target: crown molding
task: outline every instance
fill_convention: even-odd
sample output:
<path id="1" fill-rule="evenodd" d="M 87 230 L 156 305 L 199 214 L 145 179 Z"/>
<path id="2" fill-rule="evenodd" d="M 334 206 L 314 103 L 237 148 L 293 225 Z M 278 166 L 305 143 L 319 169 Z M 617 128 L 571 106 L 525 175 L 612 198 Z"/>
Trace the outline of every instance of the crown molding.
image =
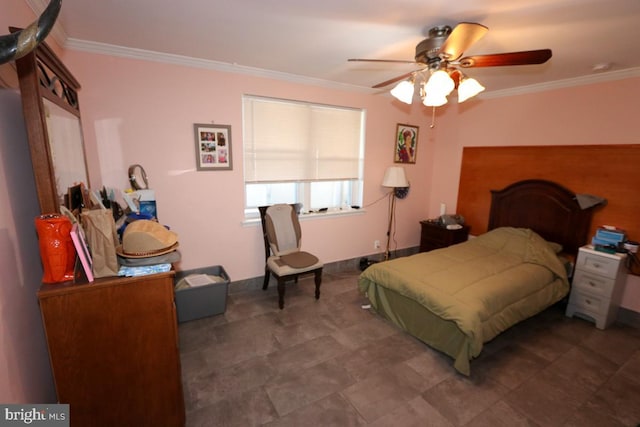
<path id="1" fill-rule="evenodd" d="M 371 88 L 335 82 L 275 71 L 262 69 L 235 64 L 164 53 L 82 40 L 67 37 L 64 47 L 70 49 L 114 56 L 158 62 L 189 67 L 209 69 L 218 71 L 242 74 L 322 87 L 334 89 L 354 91 L 366 93 L 374 93 L 378 91 Z M 636 77 L 640 77 L 640 68 L 626 69 L 594 74 L 572 78 L 500 90 L 486 91 L 478 95 L 478 99 L 489 99 L 513 96 L 572 87 Z"/>
<path id="2" fill-rule="evenodd" d="M 151 61 L 196 68 L 201 68 L 225 72 L 249 75 L 255 77 L 261 77 L 334 89 L 356 91 L 368 93 L 375 93 L 373 89 L 364 87 L 281 72 L 234 64 L 185 56 L 114 45 L 71 38 L 67 38 L 64 47 L 68 49 L 128 58 Z"/>
<path id="3" fill-rule="evenodd" d="M 535 93 L 551 90 L 588 85 L 637 77 L 640 77 L 640 67 L 632 68 L 601 73 L 587 75 L 574 78 L 559 80 L 501 90 L 486 91 L 476 96 L 480 99 L 489 99 Z"/>

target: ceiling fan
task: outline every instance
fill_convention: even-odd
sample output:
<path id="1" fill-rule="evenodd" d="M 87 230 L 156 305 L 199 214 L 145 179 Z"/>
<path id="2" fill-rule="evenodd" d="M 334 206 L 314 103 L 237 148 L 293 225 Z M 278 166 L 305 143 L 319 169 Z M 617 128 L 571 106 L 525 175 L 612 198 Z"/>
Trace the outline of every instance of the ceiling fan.
<path id="1" fill-rule="evenodd" d="M 348 59 L 348 61 L 402 63 L 413 63 L 422 67 L 375 85 L 372 88 L 380 88 L 402 81 L 390 92 L 401 101 L 411 104 L 415 89 L 414 84 L 420 83 L 420 95 L 425 105 L 434 107 L 442 105 L 447 102 L 447 95 L 457 88 L 460 103 L 485 89 L 475 79 L 469 78 L 460 70 L 465 68 L 542 64 L 552 57 L 552 51 L 547 49 L 480 55 L 461 57 L 466 50 L 486 34 L 489 28 L 479 23 L 461 22 L 453 28 L 447 25 L 430 28 L 427 38 L 416 45 L 414 61 L 374 59 Z"/>

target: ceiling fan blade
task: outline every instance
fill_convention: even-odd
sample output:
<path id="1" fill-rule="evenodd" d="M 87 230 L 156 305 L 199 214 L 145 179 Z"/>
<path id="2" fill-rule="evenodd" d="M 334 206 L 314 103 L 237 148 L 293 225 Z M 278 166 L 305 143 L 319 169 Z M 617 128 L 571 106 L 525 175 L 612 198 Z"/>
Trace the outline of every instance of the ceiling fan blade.
<path id="1" fill-rule="evenodd" d="M 387 86 L 391 84 L 407 78 L 413 75 L 416 71 L 411 71 L 413 72 L 406 73 L 397 77 L 394 78 L 372 86 L 372 88 L 379 88 Z"/>
<path id="2" fill-rule="evenodd" d="M 454 28 L 441 47 L 438 54 L 443 59 L 449 61 L 455 60 L 461 57 L 464 52 L 472 45 L 485 35 L 488 30 L 486 26 L 476 23 L 461 22 Z"/>
<path id="3" fill-rule="evenodd" d="M 552 51 L 549 49 L 538 50 L 515 52 L 483 55 L 471 56 L 463 58 L 459 60 L 459 65 L 464 68 L 473 67 L 481 67 L 504 66 L 519 65 L 542 64 L 552 57 Z"/>
<path id="4" fill-rule="evenodd" d="M 403 63 L 414 64 L 417 62 L 410 60 L 397 60 L 375 59 L 365 59 L 355 58 L 351 58 L 347 60 L 350 62 L 369 62 L 390 63 Z"/>

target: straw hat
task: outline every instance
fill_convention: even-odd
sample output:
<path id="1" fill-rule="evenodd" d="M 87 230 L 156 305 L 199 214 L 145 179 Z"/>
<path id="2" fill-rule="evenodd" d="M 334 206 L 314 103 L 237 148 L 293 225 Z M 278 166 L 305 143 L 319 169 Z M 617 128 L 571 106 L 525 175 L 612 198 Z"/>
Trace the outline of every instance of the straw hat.
<path id="1" fill-rule="evenodd" d="M 116 251 L 119 256 L 129 258 L 142 258 L 162 255 L 178 249 L 178 238 L 177 234 L 169 230 L 164 226 L 155 221 L 149 220 L 136 220 L 128 225 L 124 231 L 122 239 L 122 245 L 117 246 Z"/>

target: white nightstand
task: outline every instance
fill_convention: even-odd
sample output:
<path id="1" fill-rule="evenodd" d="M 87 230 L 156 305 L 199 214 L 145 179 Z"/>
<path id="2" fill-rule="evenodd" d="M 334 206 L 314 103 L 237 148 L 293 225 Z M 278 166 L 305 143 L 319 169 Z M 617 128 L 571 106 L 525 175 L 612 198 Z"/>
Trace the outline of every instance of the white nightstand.
<path id="1" fill-rule="evenodd" d="M 594 250 L 591 244 L 580 248 L 576 262 L 569 301 L 566 311 L 566 316 L 570 318 L 574 315 L 594 321 L 597 328 L 604 329 L 615 321 L 620 303 L 626 278 L 625 260 L 626 254 L 611 254 Z"/>

